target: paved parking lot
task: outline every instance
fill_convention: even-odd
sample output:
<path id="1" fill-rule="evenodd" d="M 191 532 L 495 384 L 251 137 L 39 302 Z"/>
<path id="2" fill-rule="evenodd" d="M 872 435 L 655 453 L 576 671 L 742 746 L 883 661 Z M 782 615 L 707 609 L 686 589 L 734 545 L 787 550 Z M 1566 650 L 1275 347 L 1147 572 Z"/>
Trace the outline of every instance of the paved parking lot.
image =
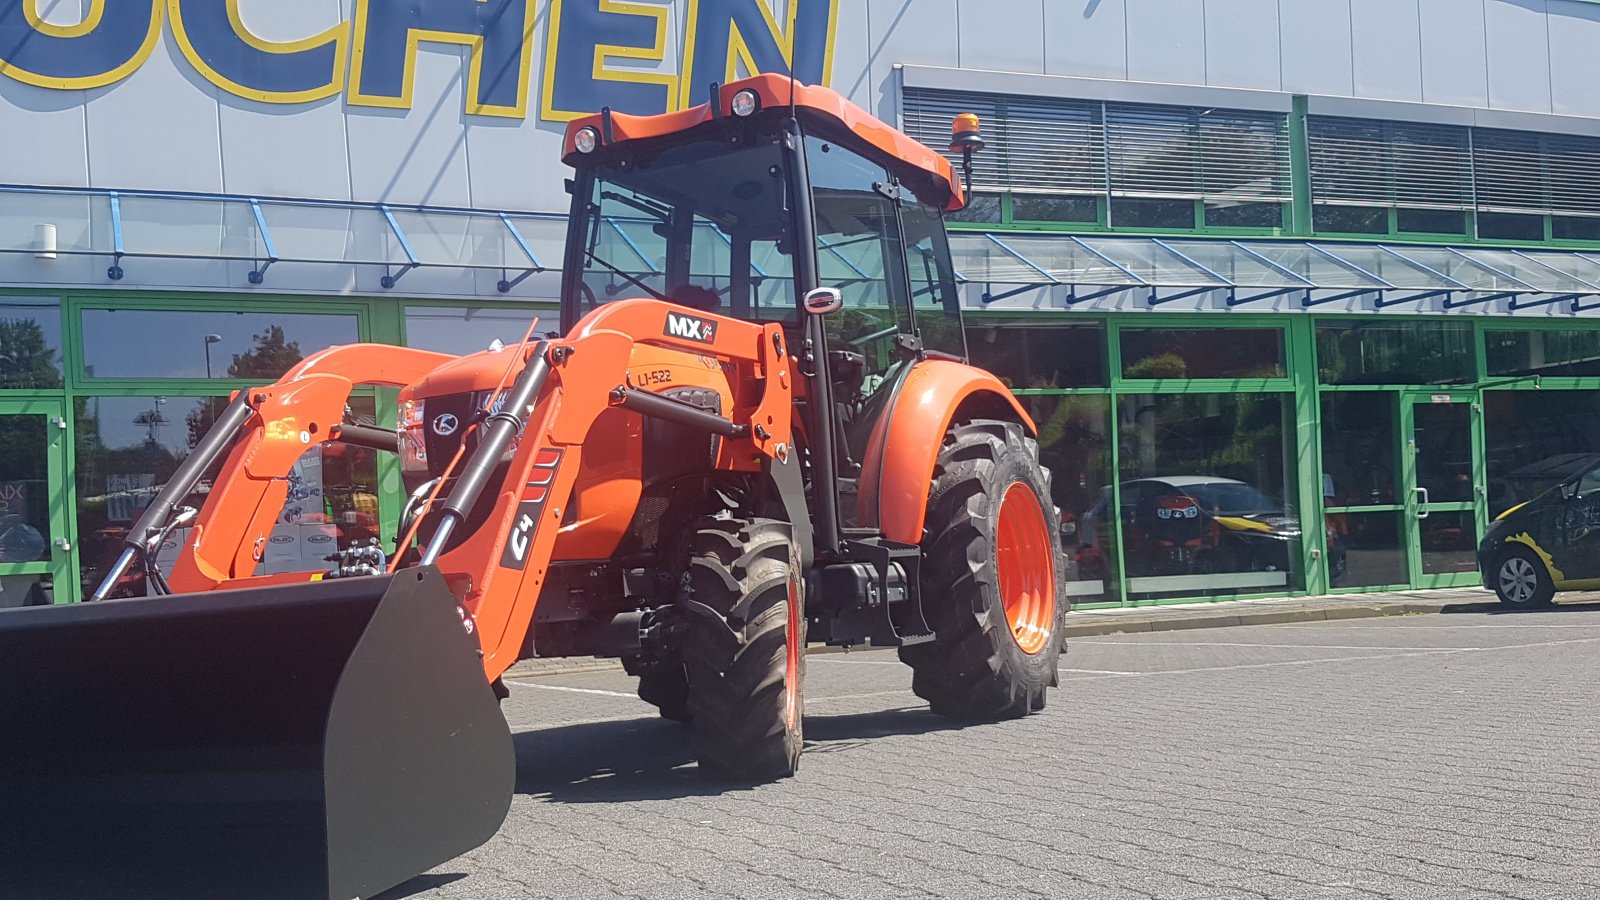
<path id="1" fill-rule="evenodd" d="M 1584 603 L 1532 614 L 1469 613 L 1077 638 L 1063 661 L 1063 682 L 1044 713 L 1025 720 L 962 729 L 931 716 L 909 691 L 909 672 L 887 651 L 813 655 L 808 676 L 807 753 L 798 778 L 730 791 L 697 780 L 684 727 L 656 719 L 619 672 L 521 680 L 504 707 L 518 735 L 519 792 L 502 833 L 486 846 L 383 896 L 397 898 L 674 897 L 1429 898 L 1591 898 L 1600 895 L 1600 604 Z"/>

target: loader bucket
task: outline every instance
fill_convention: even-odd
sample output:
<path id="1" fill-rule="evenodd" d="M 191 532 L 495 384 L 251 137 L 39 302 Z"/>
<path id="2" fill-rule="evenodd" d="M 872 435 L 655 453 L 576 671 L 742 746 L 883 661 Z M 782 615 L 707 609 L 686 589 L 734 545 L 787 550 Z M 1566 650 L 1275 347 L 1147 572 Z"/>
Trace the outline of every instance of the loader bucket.
<path id="1" fill-rule="evenodd" d="M 515 772 L 510 735 L 450 593 L 436 570 L 422 567 L 398 574 L 209 593 L 0 611 L 0 896 L 7 900 L 58 898 L 248 898 L 349 900 L 371 896 L 482 844 L 498 830 L 509 807 Z"/>

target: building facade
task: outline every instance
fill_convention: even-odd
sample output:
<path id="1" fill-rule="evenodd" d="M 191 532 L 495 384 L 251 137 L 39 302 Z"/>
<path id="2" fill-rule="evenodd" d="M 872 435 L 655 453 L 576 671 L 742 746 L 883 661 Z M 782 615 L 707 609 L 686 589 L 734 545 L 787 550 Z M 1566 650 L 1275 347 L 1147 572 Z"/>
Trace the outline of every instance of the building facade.
<path id="1" fill-rule="evenodd" d="M 1492 517 L 1564 479 L 1600 448 L 1600 91 L 1600 4 L 1586 0 L 548 0 L 24 0 L 0 10 L 0 467 L 0 605 L 79 601 L 114 556 L 137 514 L 197 440 L 229 391 L 273 378 L 312 351 L 364 339 L 461 353 L 521 337 L 533 315 L 554 322 L 566 202 L 558 145 L 566 120 L 603 107 L 644 114 L 694 105 L 715 83 L 758 70 L 831 85 L 874 114 L 939 147 L 956 112 L 980 113 L 989 143 L 975 170 L 975 203 L 952 220 L 972 358 L 1004 377 L 1035 416 L 1063 518 L 1074 599 L 1098 605 L 1474 583 L 1473 547 Z M 331 542 L 394 534 L 402 498 L 392 462 L 347 447 L 303 460 L 262 567 L 309 568 Z M 367 391 L 351 414 L 393 426 L 393 396 Z"/>

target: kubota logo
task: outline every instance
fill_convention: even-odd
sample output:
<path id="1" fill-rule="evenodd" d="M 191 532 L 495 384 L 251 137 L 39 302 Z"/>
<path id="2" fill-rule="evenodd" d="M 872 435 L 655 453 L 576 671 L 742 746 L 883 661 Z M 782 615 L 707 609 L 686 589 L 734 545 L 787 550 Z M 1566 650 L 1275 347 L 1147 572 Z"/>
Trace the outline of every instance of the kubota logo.
<path id="1" fill-rule="evenodd" d="M 432 428 L 434 433 L 442 437 L 447 437 L 454 434 L 459 429 L 459 418 L 453 414 L 446 413 L 438 417 L 433 421 Z"/>
<path id="2" fill-rule="evenodd" d="M 709 320 L 668 312 L 665 335 L 710 344 L 715 343 L 716 322 Z"/>

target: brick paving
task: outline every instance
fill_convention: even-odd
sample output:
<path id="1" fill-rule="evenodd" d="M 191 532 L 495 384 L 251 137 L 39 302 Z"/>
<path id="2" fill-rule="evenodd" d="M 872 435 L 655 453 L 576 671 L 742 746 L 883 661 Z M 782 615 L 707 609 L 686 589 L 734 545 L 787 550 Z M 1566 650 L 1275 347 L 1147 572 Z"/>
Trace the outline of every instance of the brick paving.
<path id="1" fill-rule="evenodd" d="M 564 897 L 903 898 L 1593 898 L 1600 888 L 1600 603 L 1587 596 L 1548 612 L 1505 613 L 1470 602 L 1443 603 L 1459 612 L 1097 635 L 1074 638 L 1047 711 L 1026 720 L 961 728 L 931 716 L 909 691 L 909 673 L 888 650 L 812 656 L 808 676 L 807 755 L 797 778 L 752 788 L 723 789 L 696 779 L 686 727 L 659 720 L 632 695 L 632 680 L 612 670 L 517 679 L 504 709 L 518 734 L 519 792 L 502 833 L 484 847 L 383 896 L 383 900 Z"/>

